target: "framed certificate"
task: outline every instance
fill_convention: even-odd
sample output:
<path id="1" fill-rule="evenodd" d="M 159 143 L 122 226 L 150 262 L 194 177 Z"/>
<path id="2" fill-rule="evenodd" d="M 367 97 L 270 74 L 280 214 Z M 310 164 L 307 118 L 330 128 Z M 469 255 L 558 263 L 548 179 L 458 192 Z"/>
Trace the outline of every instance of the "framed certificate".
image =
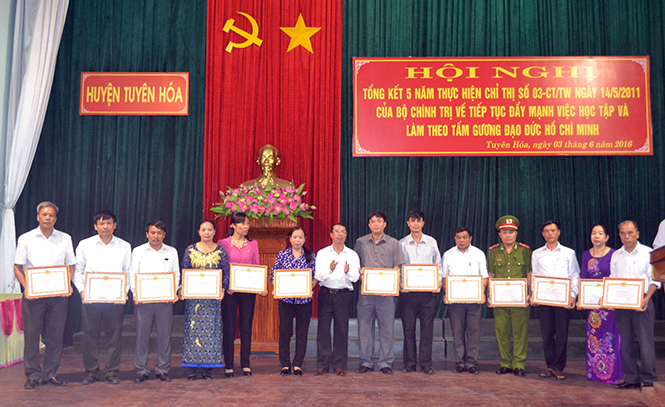
<path id="1" fill-rule="evenodd" d="M 176 299 L 176 284 L 174 271 L 164 273 L 139 273 L 135 274 L 135 302 L 140 303 L 165 302 L 174 302 Z"/>
<path id="2" fill-rule="evenodd" d="M 123 304 L 126 302 L 127 288 L 127 273 L 110 273 L 86 271 L 84 277 L 84 296 L 83 303 L 87 304 L 94 303 L 112 303 Z"/>
<path id="3" fill-rule="evenodd" d="M 69 275 L 69 270 L 67 265 L 56 265 L 58 266 L 36 267 L 24 267 L 26 285 L 25 296 L 29 299 L 33 299 L 51 297 L 59 297 L 70 296 L 72 292 Z"/>
<path id="4" fill-rule="evenodd" d="M 635 310 L 640 309 L 645 290 L 645 281 L 642 279 L 628 279 L 611 278 L 605 277 L 603 280 L 603 293 L 600 305 L 604 308 L 625 309 L 630 309 Z"/>
<path id="5" fill-rule="evenodd" d="M 220 299 L 222 291 L 222 269 L 182 269 L 182 295 L 184 299 Z"/>
<path id="6" fill-rule="evenodd" d="M 286 269 L 284 270 L 275 270 L 274 275 L 274 283 L 275 291 L 274 298 L 310 298 L 312 295 L 312 269 Z"/>
<path id="7" fill-rule="evenodd" d="M 532 302 L 536 304 L 553 306 L 566 307 L 569 305 L 571 290 L 571 278 L 548 277 L 532 275 Z"/>
<path id="8" fill-rule="evenodd" d="M 395 296 L 399 295 L 399 269 L 371 268 L 363 268 L 363 274 L 361 290 L 361 294 L 366 295 Z"/>
<path id="9" fill-rule="evenodd" d="M 596 309 L 600 308 L 600 303 L 603 293 L 603 280 L 597 279 L 579 279 L 579 288 L 578 307 L 585 309 Z"/>
<path id="10" fill-rule="evenodd" d="M 403 289 L 409 291 L 436 292 L 439 288 L 439 264 L 404 264 L 402 267 L 402 283 Z"/>
<path id="11" fill-rule="evenodd" d="M 494 307 L 525 307 L 527 304 L 527 279 L 490 278 L 488 283 L 489 289 L 488 304 Z"/>
<path id="12" fill-rule="evenodd" d="M 267 291 L 267 266 L 261 265 L 231 264 L 230 267 L 230 283 L 229 290 L 234 292 L 259 293 Z"/>
<path id="13" fill-rule="evenodd" d="M 446 277 L 446 298 L 448 303 L 482 303 L 483 285 L 482 283 L 483 277 L 479 275 L 469 276 L 450 275 Z"/>

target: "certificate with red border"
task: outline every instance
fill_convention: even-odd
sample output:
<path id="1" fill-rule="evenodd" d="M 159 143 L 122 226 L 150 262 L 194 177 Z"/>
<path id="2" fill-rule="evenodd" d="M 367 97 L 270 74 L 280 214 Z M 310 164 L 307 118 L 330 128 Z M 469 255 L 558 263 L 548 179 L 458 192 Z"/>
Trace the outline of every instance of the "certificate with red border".
<path id="1" fill-rule="evenodd" d="M 572 280 L 569 278 L 553 277 L 549 277 L 532 275 L 532 303 L 542 305 L 546 305 L 564 307 L 568 307 L 571 294 L 571 286 Z"/>
<path id="2" fill-rule="evenodd" d="M 127 273 L 114 273 L 86 271 L 84 277 L 84 297 L 82 302 L 87 304 L 92 303 L 112 303 L 123 304 L 126 302 L 127 288 Z"/>
<path id="3" fill-rule="evenodd" d="M 377 268 L 363 268 L 362 279 L 361 294 L 366 295 L 395 296 L 399 296 L 399 269 Z"/>
<path id="4" fill-rule="evenodd" d="M 30 299 L 53 297 L 61 297 L 70 296 L 72 292 L 69 275 L 69 269 L 67 265 L 53 265 L 55 266 L 37 267 L 24 267 L 26 285 L 25 296 Z"/>

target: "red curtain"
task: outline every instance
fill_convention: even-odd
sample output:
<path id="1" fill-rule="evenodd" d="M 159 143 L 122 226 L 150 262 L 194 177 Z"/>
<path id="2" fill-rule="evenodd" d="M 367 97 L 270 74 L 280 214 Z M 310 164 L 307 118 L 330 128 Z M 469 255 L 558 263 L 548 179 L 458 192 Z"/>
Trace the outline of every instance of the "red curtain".
<path id="1" fill-rule="evenodd" d="M 261 175 L 256 160 L 258 151 L 264 144 L 271 144 L 279 149 L 281 164 L 275 172 L 279 178 L 294 180 L 296 185 L 306 183 L 306 202 L 317 207 L 313 214 L 315 221 L 301 220 L 307 235 L 306 246 L 314 252 L 330 244 L 329 227 L 339 220 L 340 156 L 341 47 L 342 41 L 342 0 L 282 1 L 208 0 L 205 147 L 204 178 L 204 214 L 210 216 L 209 207 L 220 200 L 219 192 Z M 301 14 L 306 27 L 322 27 L 310 37 L 312 53 L 303 46 L 298 46 L 287 52 L 292 38 L 279 27 L 295 27 Z M 230 43 L 241 44 L 253 39 L 250 16 L 255 21 L 261 46 L 251 42 L 246 48 L 234 47 L 229 53 L 225 50 Z M 222 219 L 218 223 L 218 236 L 225 234 L 228 222 Z M 245 33 L 222 29 L 234 19 L 233 26 Z"/>

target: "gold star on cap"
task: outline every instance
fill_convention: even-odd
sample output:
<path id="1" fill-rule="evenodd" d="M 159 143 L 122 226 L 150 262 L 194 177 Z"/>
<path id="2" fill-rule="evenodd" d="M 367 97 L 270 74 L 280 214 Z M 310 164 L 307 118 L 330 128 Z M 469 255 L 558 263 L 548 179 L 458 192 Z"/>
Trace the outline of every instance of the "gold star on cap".
<path id="1" fill-rule="evenodd" d="M 313 53 L 313 51 L 310 39 L 313 35 L 321 29 L 321 27 L 306 27 L 302 14 L 300 14 L 295 27 L 281 27 L 279 28 L 292 38 L 288 47 L 287 52 L 298 46 L 302 46 L 310 52 Z"/>

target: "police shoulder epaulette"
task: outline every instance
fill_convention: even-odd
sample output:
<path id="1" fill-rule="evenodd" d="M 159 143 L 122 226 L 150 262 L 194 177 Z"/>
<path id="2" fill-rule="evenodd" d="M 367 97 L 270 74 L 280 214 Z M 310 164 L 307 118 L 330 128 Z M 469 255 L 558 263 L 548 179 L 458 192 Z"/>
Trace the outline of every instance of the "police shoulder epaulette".
<path id="1" fill-rule="evenodd" d="M 527 245 L 522 243 L 519 243 L 519 245 L 528 249 L 530 249 L 530 246 Z"/>
<path id="2" fill-rule="evenodd" d="M 490 247 L 489 246 L 489 250 L 493 249 L 499 246 L 499 244 L 496 244 Z"/>

